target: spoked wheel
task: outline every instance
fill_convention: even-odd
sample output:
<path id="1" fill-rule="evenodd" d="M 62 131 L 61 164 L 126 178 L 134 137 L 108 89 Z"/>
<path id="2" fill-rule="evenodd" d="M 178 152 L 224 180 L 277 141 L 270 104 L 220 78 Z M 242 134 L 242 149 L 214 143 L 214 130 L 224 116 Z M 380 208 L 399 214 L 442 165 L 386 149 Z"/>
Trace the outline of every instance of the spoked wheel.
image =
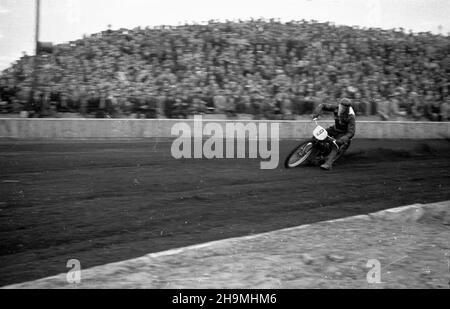
<path id="1" fill-rule="evenodd" d="M 311 141 L 307 141 L 297 146 L 286 159 L 285 163 L 285 167 L 287 168 L 291 168 L 296 167 L 305 163 L 306 163 L 313 152 L 314 146 L 313 148 L 313 144 Z"/>

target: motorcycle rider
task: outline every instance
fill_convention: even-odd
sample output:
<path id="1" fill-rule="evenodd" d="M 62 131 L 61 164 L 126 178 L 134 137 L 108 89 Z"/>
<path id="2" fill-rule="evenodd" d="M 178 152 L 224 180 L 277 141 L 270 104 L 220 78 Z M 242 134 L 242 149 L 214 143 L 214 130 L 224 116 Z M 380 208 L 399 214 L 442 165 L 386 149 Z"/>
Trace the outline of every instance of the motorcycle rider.
<path id="1" fill-rule="evenodd" d="M 331 170 L 334 162 L 341 156 L 342 156 L 349 147 L 352 139 L 355 133 L 356 123 L 355 113 L 352 107 L 351 100 L 345 97 L 340 100 L 338 105 L 322 103 L 318 106 L 313 115 L 313 118 L 318 118 L 323 111 L 334 112 L 335 124 L 327 129 L 328 135 L 336 139 L 336 143 L 340 149 L 338 151 L 334 146 L 325 163 L 320 166 L 323 170 Z"/>

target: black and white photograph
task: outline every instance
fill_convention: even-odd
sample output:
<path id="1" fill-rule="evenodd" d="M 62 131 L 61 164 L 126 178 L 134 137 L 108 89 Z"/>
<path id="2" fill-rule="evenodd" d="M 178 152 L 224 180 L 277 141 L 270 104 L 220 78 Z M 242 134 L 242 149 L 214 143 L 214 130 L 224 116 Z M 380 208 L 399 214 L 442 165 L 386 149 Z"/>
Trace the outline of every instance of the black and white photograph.
<path id="1" fill-rule="evenodd" d="M 450 289 L 450 0 L 0 0 L 0 289 L 137 289 L 163 292 L 165 305 L 280 304 L 287 301 L 283 290 L 327 289 Z"/>

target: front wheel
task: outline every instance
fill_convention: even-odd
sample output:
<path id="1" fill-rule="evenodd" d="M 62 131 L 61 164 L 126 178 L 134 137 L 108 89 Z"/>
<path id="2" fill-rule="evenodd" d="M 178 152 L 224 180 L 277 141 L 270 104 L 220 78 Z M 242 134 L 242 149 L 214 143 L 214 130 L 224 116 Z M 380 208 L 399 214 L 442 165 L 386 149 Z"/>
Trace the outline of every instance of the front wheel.
<path id="1" fill-rule="evenodd" d="M 293 168 L 306 163 L 313 152 L 314 146 L 312 141 L 306 141 L 297 146 L 289 155 L 286 159 L 285 162 L 285 167 L 288 168 Z"/>

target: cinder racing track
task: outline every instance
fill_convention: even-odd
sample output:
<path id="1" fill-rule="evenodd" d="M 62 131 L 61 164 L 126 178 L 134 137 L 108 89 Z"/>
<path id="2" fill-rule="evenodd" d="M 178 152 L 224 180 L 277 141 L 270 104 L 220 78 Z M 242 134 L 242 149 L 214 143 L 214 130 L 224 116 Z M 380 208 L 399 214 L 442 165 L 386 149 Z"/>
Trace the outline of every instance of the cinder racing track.
<path id="1" fill-rule="evenodd" d="M 401 141 L 355 140 L 349 152 L 330 173 L 311 167 L 287 170 L 282 167 L 284 158 L 297 142 L 284 140 L 280 145 L 280 168 L 273 170 L 259 170 L 259 159 L 223 159 L 219 160 L 193 159 L 174 160 L 170 154 L 170 141 L 153 139 L 137 141 L 69 141 L 63 142 L 1 141 L 0 149 L 0 286 L 44 277 L 68 271 L 66 264 L 69 259 L 78 259 L 85 268 L 140 256 L 149 253 L 214 240 L 257 233 L 324 220 L 356 215 L 408 204 L 450 200 L 450 143 L 446 141 Z"/>

